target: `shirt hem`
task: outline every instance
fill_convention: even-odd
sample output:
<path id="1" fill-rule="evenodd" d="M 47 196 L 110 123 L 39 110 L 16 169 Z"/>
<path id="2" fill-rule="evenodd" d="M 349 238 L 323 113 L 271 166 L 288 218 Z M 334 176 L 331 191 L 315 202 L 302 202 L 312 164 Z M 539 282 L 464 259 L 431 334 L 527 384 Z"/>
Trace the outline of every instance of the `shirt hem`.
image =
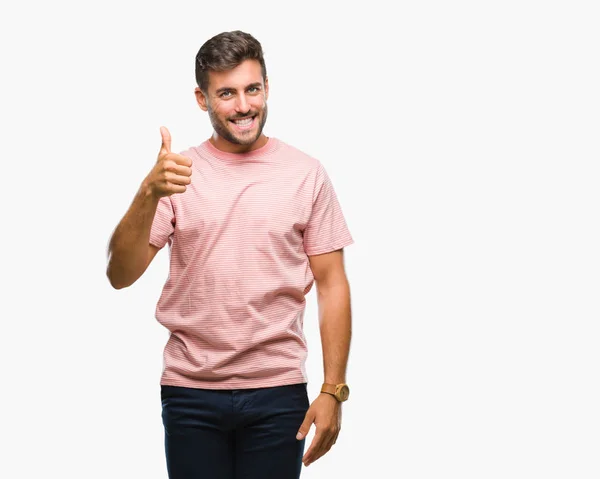
<path id="1" fill-rule="evenodd" d="M 307 250 L 305 251 L 308 256 L 317 255 L 326 253 L 338 250 L 351 245 L 355 243 L 353 239 L 349 239 L 347 240 L 324 247 L 312 249 L 309 251 Z"/>
<path id="2" fill-rule="evenodd" d="M 239 389 L 251 389 L 283 386 L 297 384 L 308 383 L 307 378 L 301 375 L 296 375 L 284 378 L 264 379 L 223 380 L 219 381 L 209 381 L 186 378 L 163 378 L 159 381 L 161 386 L 175 386 L 200 389 L 222 390 Z"/>

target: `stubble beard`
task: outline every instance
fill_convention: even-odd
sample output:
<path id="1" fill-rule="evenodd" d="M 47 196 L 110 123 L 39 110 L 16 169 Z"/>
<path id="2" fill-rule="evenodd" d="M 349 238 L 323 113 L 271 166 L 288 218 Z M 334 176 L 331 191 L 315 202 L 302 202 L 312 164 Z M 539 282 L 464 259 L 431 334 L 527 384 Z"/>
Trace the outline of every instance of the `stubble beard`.
<path id="1" fill-rule="evenodd" d="M 225 123 L 221 121 L 209 104 L 207 109 L 211 123 L 215 131 L 218 135 L 231 143 L 239 145 L 251 145 L 261 136 L 267 117 L 268 109 L 266 103 L 257 116 L 259 122 L 257 130 L 255 135 L 249 135 L 237 136 L 229 129 L 227 123 L 230 121 L 225 119 Z"/>

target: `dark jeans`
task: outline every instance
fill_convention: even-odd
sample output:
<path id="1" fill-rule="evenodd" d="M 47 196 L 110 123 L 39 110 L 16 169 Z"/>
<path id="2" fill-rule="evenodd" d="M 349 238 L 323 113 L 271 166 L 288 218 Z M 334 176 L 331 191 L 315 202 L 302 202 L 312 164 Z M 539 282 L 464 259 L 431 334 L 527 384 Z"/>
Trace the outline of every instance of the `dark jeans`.
<path id="1" fill-rule="evenodd" d="M 172 386 L 161 386 L 162 416 L 165 433 L 165 448 L 169 479 L 297 479 L 300 475 L 305 440 L 298 441 L 295 437 L 309 407 L 306 383 L 285 386 L 253 389 L 221 390 L 196 389 Z"/>

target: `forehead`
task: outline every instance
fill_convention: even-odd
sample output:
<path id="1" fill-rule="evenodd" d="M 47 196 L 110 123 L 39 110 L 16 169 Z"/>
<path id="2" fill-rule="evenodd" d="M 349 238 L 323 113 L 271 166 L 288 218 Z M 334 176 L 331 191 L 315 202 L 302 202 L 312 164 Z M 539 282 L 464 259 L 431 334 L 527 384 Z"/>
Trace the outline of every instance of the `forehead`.
<path id="1" fill-rule="evenodd" d="M 220 88 L 228 87 L 234 89 L 243 89 L 249 84 L 263 81 L 260 63 L 256 60 L 252 59 L 247 59 L 231 70 L 219 72 L 215 71 L 209 71 L 208 78 L 209 89 L 214 91 Z"/>

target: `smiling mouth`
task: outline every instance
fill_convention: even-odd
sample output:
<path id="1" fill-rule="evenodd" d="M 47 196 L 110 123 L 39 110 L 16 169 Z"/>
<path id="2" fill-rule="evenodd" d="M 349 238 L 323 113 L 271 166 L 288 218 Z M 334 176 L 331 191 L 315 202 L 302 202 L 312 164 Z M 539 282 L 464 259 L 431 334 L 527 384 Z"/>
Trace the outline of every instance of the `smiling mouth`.
<path id="1" fill-rule="evenodd" d="M 234 124 L 237 128 L 238 129 L 242 130 L 246 130 L 252 128 L 256 115 L 255 116 L 238 119 L 230 120 L 230 122 Z"/>

